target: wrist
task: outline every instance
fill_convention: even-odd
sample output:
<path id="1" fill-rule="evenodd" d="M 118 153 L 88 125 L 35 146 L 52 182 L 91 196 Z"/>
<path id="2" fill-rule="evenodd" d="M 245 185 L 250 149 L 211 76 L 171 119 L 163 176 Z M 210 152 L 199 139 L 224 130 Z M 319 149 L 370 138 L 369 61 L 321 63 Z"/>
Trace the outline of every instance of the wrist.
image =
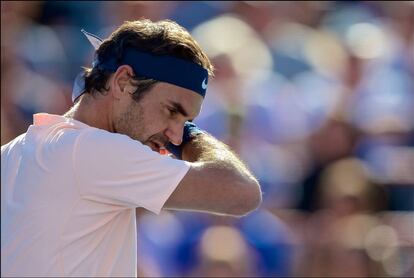
<path id="1" fill-rule="evenodd" d="M 185 126 L 184 127 L 183 137 L 182 144 L 183 145 L 190 141 L 198 135 L 204 133 L 200 128 L 193 123 L 191 122 L 186 122 Z"/>
<path id="2" fill-rule="evenodd" d="M 167 144 L 166 149 L 175 156 L 180 159 L 182 159 L 182 154 L 184 146 L 189 142 L 199 135 L 204 133 L 198 126 L 191 122 L 186 122 L 184 126 L 183 134 L 182 143 L 178 146 L 171 143 Z"/>

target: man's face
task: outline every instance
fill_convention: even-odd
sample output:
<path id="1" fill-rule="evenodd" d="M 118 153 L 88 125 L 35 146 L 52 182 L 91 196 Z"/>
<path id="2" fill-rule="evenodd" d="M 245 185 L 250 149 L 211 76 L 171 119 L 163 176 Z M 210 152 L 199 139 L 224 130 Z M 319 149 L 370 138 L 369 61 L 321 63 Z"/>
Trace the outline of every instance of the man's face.
<path id="1" fill-rule="evenodd" d="M 194 119 L 200 113 L 203 98 L 194 92 L 168 83 L 159 82 L 148 91 L 143 96 L 138 102 L 133 100 L 131 95 L 124 96 L 121 104 L 117 106 L 117 112 L 114 121 L 114 128 L 115 132 L 127 135 L 133 139 L 137 140 L 148 146 L 153 150 L 158 152 L 160 148 L 164 146 L 169 142 L 177 145 L 181 143 L 183 132 L 183 128 L 185 121 Z"/>

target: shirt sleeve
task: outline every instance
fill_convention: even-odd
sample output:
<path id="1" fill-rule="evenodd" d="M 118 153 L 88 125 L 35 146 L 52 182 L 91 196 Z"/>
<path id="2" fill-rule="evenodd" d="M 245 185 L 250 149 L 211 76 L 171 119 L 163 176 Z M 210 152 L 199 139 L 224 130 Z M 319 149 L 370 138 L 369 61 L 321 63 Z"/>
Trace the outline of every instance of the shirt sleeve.
<path id="1" fill-rule="evenodd" d="M 191 166 L 188 162 L 161 155 L 153 151 L 147 146 L 125 135 L 111 133 L 97 129 L 92 129 L 82 134 L 75 145 L 73 158 L 75 175 L 77 180 L 80 193 L 82 198 L 131 208 L 136 207 L 143 207 L 155 213 L 159 213 L 167 200 Z"/>

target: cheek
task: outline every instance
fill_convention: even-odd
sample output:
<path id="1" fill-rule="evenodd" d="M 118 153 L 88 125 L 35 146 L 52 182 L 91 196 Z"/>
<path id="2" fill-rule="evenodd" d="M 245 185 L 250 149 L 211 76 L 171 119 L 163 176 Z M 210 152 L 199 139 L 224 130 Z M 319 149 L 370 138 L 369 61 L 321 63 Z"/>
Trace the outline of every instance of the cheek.
<path id="1" fill-rule="evenodd" d="M 160 128 L 165 127 L 168 125 L 168 121 L 170 120 L 170 116 L 168 112 L 165 108 L 153 108 L 146 111 L 148 112 L 146 115 L 147 122 L 148 122 L 154 127 Z"/>
<path id="2" fill-rule="evenodd" d="M 144 112 L 143 117 L 144 129 L 144 133 L 150 136 L 156 134 L 163 133 L 166 128 L 168 124 L 168 118 L 166 114 L 160 109 L 149 108 Z"/>

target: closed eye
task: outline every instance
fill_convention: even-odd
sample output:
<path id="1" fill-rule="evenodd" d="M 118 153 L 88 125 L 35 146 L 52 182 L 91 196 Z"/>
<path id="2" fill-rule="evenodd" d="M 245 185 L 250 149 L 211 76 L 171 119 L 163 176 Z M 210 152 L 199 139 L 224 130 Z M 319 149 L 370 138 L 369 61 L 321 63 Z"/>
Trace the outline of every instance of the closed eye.
<path id="1" fill-rule="evenodd" d="M 168 110 L 170 114 L 170 116 L 174 117 L 175 116 L 178 114 L 178 110 L 174 108 L 168 107 Z"/>
<path id="2" fill-rule="evenodd" d="M 188 118 L 189 116 L 189 115 L 185 109 L 184 109 L 182 105 L 176 102 L 172 101 L 170 103 L 166 105 L 166 106 L 171 117 L 175 117 L 179 115 L 177 114 L 184 116 L 182 117 Z M 191 118 L 190 120 L 192 120 Z"/>

